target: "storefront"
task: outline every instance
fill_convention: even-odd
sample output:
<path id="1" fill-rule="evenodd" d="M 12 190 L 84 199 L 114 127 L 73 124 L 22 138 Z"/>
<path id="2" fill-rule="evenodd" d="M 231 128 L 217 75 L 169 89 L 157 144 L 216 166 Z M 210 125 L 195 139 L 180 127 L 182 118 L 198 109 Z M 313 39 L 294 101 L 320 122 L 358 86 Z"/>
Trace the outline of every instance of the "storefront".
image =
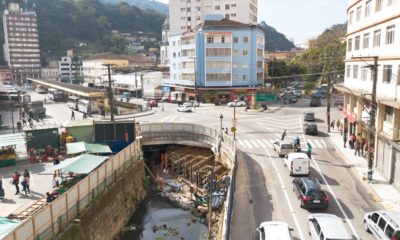
<path id="1" fill-rule="evenodd" d="M 393 155 L 391 141 L 384 136 L 380 134 L 378 134 L 375 155 L 376 153 L 375 162 L 375 167 L 384 177 L 386 179 L 390 181 L 391 175 L 392 153 Z"/>

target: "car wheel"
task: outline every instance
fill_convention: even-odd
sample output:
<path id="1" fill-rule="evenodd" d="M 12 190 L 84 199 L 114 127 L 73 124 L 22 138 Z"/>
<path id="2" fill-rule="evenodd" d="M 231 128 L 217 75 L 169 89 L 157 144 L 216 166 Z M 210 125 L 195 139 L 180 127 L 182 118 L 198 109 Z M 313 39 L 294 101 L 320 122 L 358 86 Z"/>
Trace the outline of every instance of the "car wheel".
<path id="1" fill-rule="evenodd" d="M 370 233 L 369 227 L 368 226 L 367 221 L 364 220 L 364 225 L 363 223 L 364 229 L 366 232 Z"/>

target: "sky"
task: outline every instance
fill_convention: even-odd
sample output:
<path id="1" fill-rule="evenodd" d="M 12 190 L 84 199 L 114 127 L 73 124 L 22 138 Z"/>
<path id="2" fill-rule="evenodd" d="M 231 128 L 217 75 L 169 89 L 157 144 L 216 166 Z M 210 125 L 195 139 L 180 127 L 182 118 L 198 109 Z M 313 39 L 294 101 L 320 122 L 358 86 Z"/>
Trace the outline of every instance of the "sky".
<path id="1" fill-rule="evenodd" d="M 269 25 L 286 35 L 288 39 L 294 40 L 295 45 L 306 46 L 309 39 L 317 37 L 320 34 L 326 29 L 335 24 L 344 23 L 346 20 L 346 8 L 349 0 L 258 0 L 258 22 L 264 21 Z M 159 0 L 157 1 L 168 3 L 168 0 Z"/>

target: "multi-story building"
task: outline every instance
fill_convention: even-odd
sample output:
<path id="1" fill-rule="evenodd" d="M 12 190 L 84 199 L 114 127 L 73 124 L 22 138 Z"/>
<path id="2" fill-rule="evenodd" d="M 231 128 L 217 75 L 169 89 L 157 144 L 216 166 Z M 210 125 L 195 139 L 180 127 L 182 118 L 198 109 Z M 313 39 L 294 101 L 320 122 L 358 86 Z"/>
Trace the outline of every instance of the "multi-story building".
<path id="1" fill-rule="evenodd" d="M 374 168 L 381 173 L 391 183 L 400 188 L 400 147 L 399 143 L 400 127 L 400 14 L 400 1 L 396 0 L 350 0 L 347 10 L 348 16 L 347 41 L 347 47 L 345 65 L 345 80 L 343 85 L 336 86 L 344 95 L 344 109 L 342 114 L 347 128 L 347 133 L 353 133 L 359 138 L 367 139 L 369 116 L 371 109 L 371 96 L 373 83 L 374 57 L 377 57 L 377 87 L 376 91 L 377 107 L 374 135 L 375 135 L 375 151 Z"/>
<path id="2" fill-rule="evenodd" d="M 169 18 L 167 17 L 164 22 L 162 28 L 162 38 L 160 48 L 160 64 L 163 66 L 168 66 L 169 64 L 169 34 Z"/>
<path id="3" fill-rule="evenodd" d="M 7 66 L 0 66 L 0 82 L 10 82 L 12 80 L 12 76 L 10 68 Z"/>
<path id="4" fill-rule="evenodd" d="M 80 60 L 72 56 L 63 56 L 60 61 L 59 64 L 60 81 L 73 84 L 77 84 L 81 83 L 83 79 L 82 78 L 81 74 L 82 70 L 82 64 Z"/>
<path id="5" fill-rule="evenodd" d="M 12 77 L 14 81 L 24 80 L 29 77 L 36 78 L 40 76 L 40 70 L 41 66 L 40 61 L 40 55 L 36 13 L 33 11 L 25 11 L 20 8 L 18 4 L 12 2 L 3 14 L 3 25 L 5 42 L 3 46 L 5 62 L 7 61 L 12 73 Z"/>
<path id="6" fill-rule="evenodd" d="M 197 90 L 200 96 L 204 93 L 209 96 L 213 90 L 216 95 L 220 91 L 227 95 L 235 95 L 237 91 L 254 91 L 257 86 L 263 85 L 264 75 L 263 69 L 264 65 L 263 57 L 264 55 L 264 34 L 263 29 L 255 25 L 242 23 L 226 19 L 221 16 L 208 16 L 206 19 L 197 29 L 173 36 L 171 35 L 169 39 L 170 47 L 170 78 L 169 85 L 188 92 L 193 96 Z"/>
<path id="7" fill-rule="evenodd" d="M 204 21 L 206 15 L 215 14 L 222 14 L 226 19 L 230 19 L 239 22 L 249 24 L 257 24 L 257 0 L 170 0 L 169 5 L 169 19 L 171 36 L 193 29 L 203 21 Z"/>

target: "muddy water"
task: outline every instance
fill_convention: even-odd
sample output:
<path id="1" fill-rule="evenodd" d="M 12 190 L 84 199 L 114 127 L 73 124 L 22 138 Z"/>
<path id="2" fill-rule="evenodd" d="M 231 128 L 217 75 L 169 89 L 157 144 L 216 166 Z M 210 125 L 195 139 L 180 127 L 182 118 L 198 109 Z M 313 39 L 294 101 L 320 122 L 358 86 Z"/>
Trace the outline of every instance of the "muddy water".
<path id="1" fill-rule="evenodd" d="M 150 193 L 147 201 L 140 206 L 116 239 L 121 240 L 181 240 L 185 239 L 188 240 L 206 239 L 207 227 L 205 224 L 199 222 L 200 218 L 193 217 L 190 211 L 182 210 L 155 193 Z"/>

